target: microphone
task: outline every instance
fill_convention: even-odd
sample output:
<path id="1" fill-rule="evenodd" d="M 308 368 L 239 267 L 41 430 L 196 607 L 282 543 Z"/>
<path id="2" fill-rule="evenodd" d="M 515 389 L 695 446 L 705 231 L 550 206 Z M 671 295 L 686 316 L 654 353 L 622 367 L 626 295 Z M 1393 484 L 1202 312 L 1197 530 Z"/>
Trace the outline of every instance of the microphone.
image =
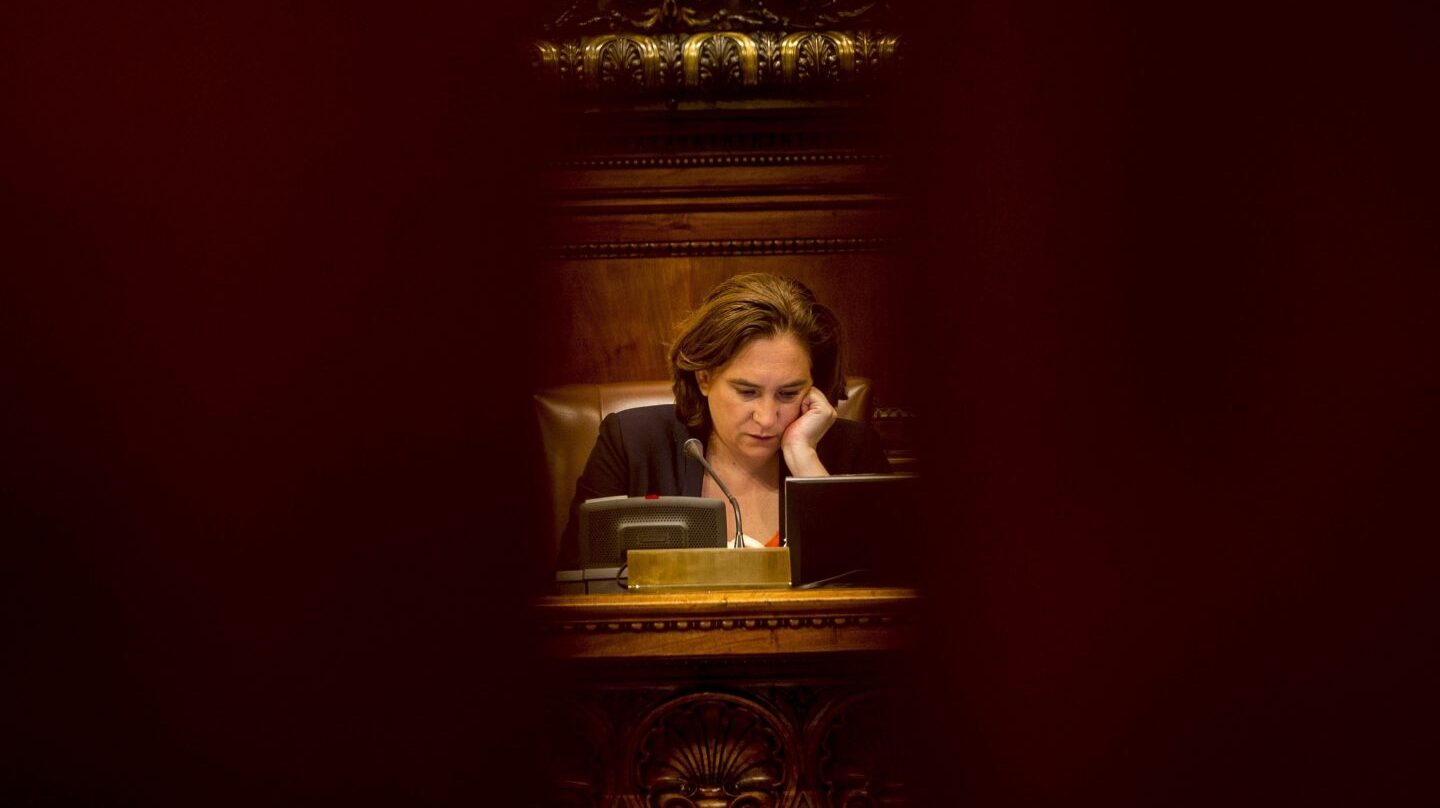
<path id="1" fill-rule="evenodd" d="M 701 442 L 695 438 L 690 438 L 683 445 L 684 453 L 698 461 L 707 473 L 729 500 L 735 514 L 735 522 L 736 528 L 734 542 L 734 548 L 744 548 L 743 533 L 740 508 L 736 499 L 705 458 Z"/>

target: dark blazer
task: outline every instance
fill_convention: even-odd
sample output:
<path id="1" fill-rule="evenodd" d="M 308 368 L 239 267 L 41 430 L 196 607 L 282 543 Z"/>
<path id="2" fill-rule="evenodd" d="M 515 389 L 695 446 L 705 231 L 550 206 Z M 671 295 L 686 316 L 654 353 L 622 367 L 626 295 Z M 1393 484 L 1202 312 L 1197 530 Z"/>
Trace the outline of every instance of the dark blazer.
<path id="1" fill-rule="evenodd" d="M 565 531 L 562 535 L 557 569 L 579 568 L 578 509 L 581 502 L 592 498 L 621 495 L 700 496 L 704 472 L 700 464 L 684 454 L 683 443 L 693 437 L 705 442 L 708 436 L 704 430 L 690 428 L 678 419 L 671 403 L 625 410 L 610 414 L 601 423 L 598 440 L 578 481 Z M 878 435 L 870 425 L 838 418 L 820 441 L 816 451 L 822 464 L 833 474 L 891 472 L 891 468 Z M 790 475 L 782 454 L 780 460 L 782 480 Z"/>

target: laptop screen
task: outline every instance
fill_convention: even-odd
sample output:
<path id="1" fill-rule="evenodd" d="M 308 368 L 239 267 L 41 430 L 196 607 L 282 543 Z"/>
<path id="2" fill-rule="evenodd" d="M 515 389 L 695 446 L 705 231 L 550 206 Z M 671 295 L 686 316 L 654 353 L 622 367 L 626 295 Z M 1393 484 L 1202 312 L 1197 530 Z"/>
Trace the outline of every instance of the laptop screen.
<path id="1" fill-rule="evenodd" d="M 914 473 L 836 475 L 827 477 L 790 477 L 785 480 L 780 513 L 782 541 L 791 551 L 792 582 L 795 586 L 816 585 L 912 585 L 918 581 L 918 533 L 920 526 L 920 481 Z"/>

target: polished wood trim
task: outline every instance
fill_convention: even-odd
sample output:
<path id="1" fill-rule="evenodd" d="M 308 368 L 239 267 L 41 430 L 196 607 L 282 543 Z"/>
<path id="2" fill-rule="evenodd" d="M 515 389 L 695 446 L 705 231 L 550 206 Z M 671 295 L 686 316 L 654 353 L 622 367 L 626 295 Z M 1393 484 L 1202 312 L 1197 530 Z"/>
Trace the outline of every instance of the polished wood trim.
<path id="1" fill-rule="evenodd" d="M 550 655 L 567 658 L 659 658 L 901 650 L 913 644 L 915 618 L 921 599 L 916 590 L 892 588 L 849 588 L 824 590 L 741 590 L 671 593 L 631 593 L 612 595 L 561 595 L 539 598 L 534 606 L 540 620 L 544 650 Z"/>
<path id="2" fill-rule="evenodd" d="M 833 196 L 866 193 L 882 196 L 876 200 L 893 206 L 897 201 L 889 167 L 874 160 L 847 164 L 803 163 L 790 165 L 770 164 L 738 169 L 706 165 L 687 168 L 656 167 L 603 170 L 556 169 L 541 175 L 540 186 L 554 205 L 572 204 L 578 198 L 629 199 L 639 197 L 695 196 L 702 199 L 717 196 L 770 199 L 781 202 L 787 197 L 821 195 L 821 199 L 812 199 L 810 204 L 824 204 Z"/>
<path id="3" fill-rule="evenodd" d="M 769 239 L 690 241 L 583 243 L 557 245 L 554 249 L 558 257 L 566 259 L 599 259 L 608 258 L 813 254 L 883 252 L 896 250 L 898 240 L 885 238 L 865 238 L 837 239 Z"/>
<path id="4" fill-rule="evenodd" d="M 819 209 L 830 211 L 876 210 L 887 213 L 894 208 L 894 198 L 872 193 L 831 193 L 819 198 L 815 193 L 734 194 L 720 195 L 723 189 L 715 189 L 710 196 L 639 196 L 565 200 L 556 202 L 551 209 L 558 215 L 589 215 L 705 213 L 728 212 L 767 213 L 785 211 L 811 213 Z"/>
<path id="5" fill-rule="evenodd" d="M 884 162 L 892 159 L 888 154 L 869 152 L 834 152 L 828 153 L 729 154 L 711 155 L 649 156 L 576 159 L 557 162 L 554 167 L 561 169 L 628 169 L 736 167 L 822 165 L 830 166 Z"/>

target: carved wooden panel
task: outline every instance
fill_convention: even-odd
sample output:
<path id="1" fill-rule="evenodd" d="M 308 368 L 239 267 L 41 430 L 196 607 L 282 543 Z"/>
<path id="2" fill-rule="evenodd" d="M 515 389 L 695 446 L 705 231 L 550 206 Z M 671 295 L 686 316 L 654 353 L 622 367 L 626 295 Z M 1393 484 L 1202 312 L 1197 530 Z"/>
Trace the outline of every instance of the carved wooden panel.
<path id="1" fill-rule="evenodd" d="M 894 691 L 865 690 L 830 700 L 822 706 L 807 736 L 814 745 L 808 749 L 805 759 L 813 765 L 814 785 L 819 797 L 815 804 L 837 806 L 901 806 L 910 804 L 909 752 L 913 751 L 897 727 L 897 719 L 909 705 Z"/>
<path id="2" fill-rule="evenodd" d="M 536 603 L 543 649 L 553 665 L 552 700 L 540 720 L 551 743 L 551 778 L 546 787 L 550 804 L 572 806 L 805 806 L 809 808 L 911 805 L 911 770 L 919 705 L 895 677 L 912 659 L 920 595 L 909 589 L 857 588 L 846 590 L 731 591 L 546 597 Z"/>
<path id="3" fill-rule="evenodd" d="M 572 806 L 808 806 L 812 808 L 912 805 L 912 741 L 906 720 L 918 707 L 900 690 L 877 682 L 878 674 L 869 680 L 809 682 L 766 681 L 655 686 L 619 680 L 567 689 L 551 704 L 544 723 L 551 742 L 548 804 Z"/>
<path id="4" fill-rule="evenodd" d="M 770 27 L 791 30 L 815 30 L 838 27 L 852 28 L 887 23 L 897 18 L 887 0 L 688 0 L 683 3 L 670 0 L 548 0 L 536 5 L 546 20 L 544 27 L 549 32 L 590 33 L 612 31 L 652 32 L 661 31 L 745 31 Z"/>
<path id="5" fill-rule="evenodd" d="M 902 66 L 903 38 L 894 32 L 870 29 L 800 30 L 779 28 L 753 31 L 702 30 L 691 33 L 614 32 L 536 40 L 531 43 L 531 65 L 542 78 L 564 92 L 608 98 L 648 95 L 722 97 L 855 93 L 872 90 L 899 75 Z"/>
<path id="6" fill-rule="evenodd" d="M 544 76 L 572 90 L 730 94 L 752 89 L 829 89 L 872 84 L 898 69 L 901 40 L 896 34 L 878 31 L 820 31 L 798 32 L 764 31 L 751 33 L 709 32 L 687 35 L 606 34 L 556 42 L 541 39 L 533 44 L 534 67 Z"/>
<path id="7" fill-rule="evenodd" d="M 719 692 L 700 692 L 669 699 L 641 720 L 632 739 L 633 748 L 618 784 L 620 791 L 637 795 L 646 805 L 751 806 L 767 808 L 784 804 L 786 796 L 797 793 L 800 757 L 792 727 L 756 699 Z"/>

